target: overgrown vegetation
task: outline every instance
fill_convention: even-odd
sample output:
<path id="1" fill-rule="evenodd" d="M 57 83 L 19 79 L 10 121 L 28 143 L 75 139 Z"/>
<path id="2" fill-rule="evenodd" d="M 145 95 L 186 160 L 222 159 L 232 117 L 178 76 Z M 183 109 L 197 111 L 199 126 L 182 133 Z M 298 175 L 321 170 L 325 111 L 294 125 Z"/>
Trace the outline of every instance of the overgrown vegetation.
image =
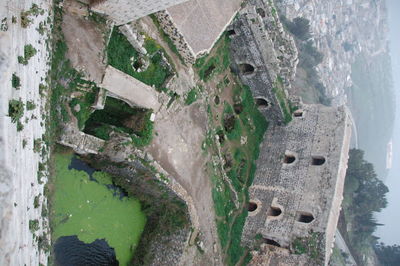
<path id="1" fill-rule="evenodd" d="M 24 103 L 20 100 L 22 99 L 17 100 L 13 99 L 9 101 L 9 105 L 8 114 L 10 117 L 12 122 L 14 123 L 18 122 L 21 117 L 23 116 L 24 112 Z"/>
<path id="2" fill-rule="evenodd" d="M 39 222 L 36 218 L 35 220 L 29 220 L 29 230 L 33 233 L 37 231 L 38 229 L 39 231 Z"/>
<path id="3" fill-rule="evenodd" d="M 20 90 L 21 82 L 20 84 L 20 79 L 14 72 L 12 75 L 12 87 L 18 90 L 19 88 Z"/>
<path id="4" fill-rule="evenodd" d="M 37 17 L 39 14 L 42 15 L 44 14 L 44 10 L 37 5 L 38 4 L 33 3 L 30 9 L 25 11 L 23 11 L 20 13 L 21 25 L 23 28 L 26 28 L 33 22 L 31 17 L 33 16 Z"/>
<path id="5" fill-rule="evenodd" d="M 24 56 L 18 56 L 18 61 L 20 64 L 27 65 L 30 58 L 32 58 L 35 54 L 36 56 L 37 50 L 30 44 L 24 46 Z"/>
<path id="6" fill-rule="evenodd" d="M 255 162 L 259 154 L 259 146 L 262 140 L 267 127 L 267 123 L 264 117 L 258 110 L 254 102 L 250 89 L 245 86 L 236 85 L 233 89 L 233 97 L 234 107 L 226 102 L 224 104 L 224 112 L 222 117 L 222 121 L 214 121 L 222 125 L 215 128 L 215 133 L 219 136 L 219 140 L 226 162 L 223 168 L 223 173 L 220 167 L 212 167 L 213 170 L 212 179 L 214 186 L 212 193 L 215 211 L 217 218 L 217 227 L 218 233 L 225 256 L 225 262 L 229 265 L 234 265 L 243 260 L 248 260 L 248 252 L 240 244 L 243 227 L 247 216 L 248 188 L 253 181 L 256 166 Z M 214 135 L 209 135 L 205 142 L 209 149 L 214 149 L 214 154 L 216 145 Z M 222 179 L 223 174 L 227 176 L 229 181 Z M 214 116 L 209 108 L 209 118 Z"/>
<path id="7" fill-rule="evenodd" d="M 296 238 L 293 242 L 291 246 L 292 251 L 296 254 L 306 254 L 315 261 L 316 265 L 320 265 L 323 264 L 324 258 L 324 251 L 323 253 L 325 243 L 324 242 L 324 237 L 322 233 L 314 232 L 310 231 L 308 237 Z"/>
<path id="8" fill-rule="evenodd" d="M 297 74 L 297 79 L 302 79 L 306 86 L 308 90 L 312 88 L 317 97 L 316 102 L 326 105 L 330 105 L 332 100 L 326 96 L 326 89 L 321 81 L 318 73 L 315 69 L 317 65 L 321 63 L 323 59 L 323 54 L 318 51 L 314 44 L 314 40 L 311 40 L 310 21 L 307 19 L 300 17 L 296 18 L 292 21 L 287 20 L 285 16 L 281 16 L 280 18 L 283 24 L 288 31 L 292 33 L 295 39 L 297 47 L 299 51 L 299 61 L 298 68 L 303 69 L 305 73 L 305 77 L 299 77 Z"/>
<path id="9" fill-rule="evenodd" d="M 27 101 L 26 106 L 26 107 L 28 111 L 33 110 L 36 108 L 36 104 L 32 101 Z"/>
<path id="10" fill-rule="evenodd" d="M 172 52 L 176 54 L 182 63 L 183 64 L 185 64 L 184 60 L 182 56 L 179 52 L 177 48 L 174 43 L 169 36 L 162 28 L 157 18 L 154 14 L 151 14 L 150 17 L 157 28 L 161 37 L 165 41 Z"/>
<path id="11" fill-rule="evenodd" d="M 346 175 L 343 205 L 343 216 L 340 221 L 347 226 L 341 226 L 341 234 L 345 237 L 352 254 L 358 264 L 362 265 L 365 263 L 364 259 L 364 255 L 372 250 L 372 246 L 378 245 L 377 238 L 373 234 L 379 225 L 376 221 L 374 213 L 379 212 L 387 206 L 386 194 L 389 190 L 377 176 L 372 164 L 364 160 L 364 151 L 351 148 L 349 155 L 348 167 Z"/>
<path id="12" fill-rule="evenodd" d="M 278 77 L 274 84 L 273 91 L 277 99 L 281 109 L 282 110 L 285 124 L 288 124 L 292 119 L 292 114 L 291 105 L 289 101 L 286 96 L 284 89 L 283 81 L 281 77 Z"/>
<path id="13" fill-rule="evenodd" d="M 199 88 L 197 87 L 195 87 L 191 89 L 188 93 L 186 97 L 185 102 L 186 105 L 190 105 L 196 101 L 199 95 L 198 96 L 199 92 Z"/>
<path id="14" fill-rule="evenodd" d="M 115 131 L 128 134 L 132 138 L 132 143 L 138 146 L 143 146 L 147 145 L 151 142 L 153 135 L 153 122 L 149 120 L 153 110 L 142 109 L 138 108 L 134 109 L 124 102 L 114 98 L 108 97 L 105 106 L 103 110 L 96 110 L 90 117 L 86 123 L 85 132 L 89 134 L 94 135 L 105 140 L 109 140 L 109 135 L 111 131 Z"/>
<path id="15" fill-rule="evenodd" d="M 211 55 L 206 55 L 196 60 L 194 67 L 196 69 L 201 80 L 206 81 L 215 75 L 221 73 L 229 67 L 230 63 L 229 50 L 229 46 L 230 40 L 227 34 L 223 34 L 215 45 L 216 49 L 215 54 Z"/>
<path id="16" fill-rule="evenodd" d="M 166 57 L 167 55 L 162 47 L 149 37 L 146 36 L 144 47 L 147 51 L 146 60 L 150 60 L 150 63 L 146 70 L 141 72 L 136 71 L 135 69 L 141 67 L 142 63 L 138 51 L 135 50 L 123 34 L 119 32 L 118 28 L 114 27 L 107 49 L 108 61 L 110 65 L 150 86 L 154 86 L 159 89 L 163 88 L 166 81 L 172 74 L 172 70 Z"/>

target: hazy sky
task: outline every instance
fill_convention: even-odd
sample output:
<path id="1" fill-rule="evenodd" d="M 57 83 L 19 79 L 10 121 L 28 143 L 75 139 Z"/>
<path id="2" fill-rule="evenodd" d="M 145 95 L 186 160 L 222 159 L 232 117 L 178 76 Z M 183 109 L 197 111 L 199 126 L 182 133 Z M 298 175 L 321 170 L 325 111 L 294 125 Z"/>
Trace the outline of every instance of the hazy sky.
<path id="1" fill-rule="evenodd" d="M 400 244 L 400 164 L 400 114 L 399 116 L 400 108 L 400 0 L 386 0 L 389 12 L 390 44 L 393 72 L 394 88 L 396 95 L 396 118 L 393 137 L 393 167 L 389 173 L 385 183 L 388 187 L 390 191 L 387 195 L 388 203 L 389 203 L 387 208 L 377 215 L 378 222 L 384 224 L 384 226 L 379 227 L 376 233 L 377 236 L 381 237 L 381 241 L 387 244 Z"/>

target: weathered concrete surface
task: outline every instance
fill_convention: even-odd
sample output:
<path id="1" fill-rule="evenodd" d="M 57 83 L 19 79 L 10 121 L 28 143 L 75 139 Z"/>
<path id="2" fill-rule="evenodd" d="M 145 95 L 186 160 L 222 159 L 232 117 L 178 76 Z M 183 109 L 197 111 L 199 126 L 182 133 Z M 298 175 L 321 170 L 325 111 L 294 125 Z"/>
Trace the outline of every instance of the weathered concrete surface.
<path id="1" fill-rule="evenodd" d="M 324 253 L 322 256 L 325 263 L 329 261 L 341 205 L 351 134 L 351 123 L 347 108 L 343 107 L 336 108 L 317 105 L 303 105 L 301 111 L 303 115 L 295 118 L 287 127 L 277 127 L 270 129 L 260 149 L 260 156 L 257 162 L 257 168 L 253 184 L 249 189 L 250 201 L 257 204 L 256 211 L 250 212 L 246 221 L 242 239 L 244 243 L 250 244 L 259 232 L 264 238 L 276 241 L 281 247 L 289 248 L 296 237 L 307 237 L 310 231 L 323 233 L 324 240 L 321 249 Z M 309 223 L 302 222 L 299 218 L 299 212 L 310 214 L 315 218 Z M 322 165 L 315 165 L 312 160 L 315 156 L 326 159 Z M 281 213 L 275 216 L 268 214 L 272 207 L 279 208 Z M 292 155 L 296 159 L 291 163 L 284 163 L 285 155 Z"/>
<path id="2" fill-rule="evenodd" d="M 91 0 L 91 10 L 100 13 L 108 15 L 118 25 L 125 24 L 137 19 L 167 8 L 174 5 L 187 1 L 188 0 L 105 0 L 101 1 L 97 0 Z"/>
<path id="3" fill-rule="evenodd" d="M 171 21 L 174 25 L 176 29 L 176 34 L 181 34 L 193 52 L 195 57 L 202 53 L 208 52 L 231 21 L 240 7 L 242 0 L 190 0 L 190 1 L 171 7 L 167 9 Z"/>
<path id="4" fill-rule="evenodd" d="M 0 5 L 0 19 L 5 18 L 9 29 L 5 32 L 0 32 L 0 82 L 1 86 L 0 95 L 0 226 L 0 265 L 33 265 L 46 264 L 48 255 L 45 251 L 38 248 L 38 244 L 29 228 L 29 220 L 38 220 L 39 230 L 35 232 L 35 236 L 40 236 L 44 233 L 48 233 L 48 223 L 47 218 L 41 216 L 42 206 L 46 205 L 46 200 L 43 196 L 39 197 L 39 207 L 35 209 L 33 205 L 35 196 L 43 195 L 44 183 L 38 183 L 38 162 L 45 162 L 48 158 L 48 154 L 41 155 L 33 149 L 34 139 L 40 139 L 45 132 L 45 99 L 39 95 L 39 85 L 46 77 L 49 56 L 46 44 L 47 33 L 41 36 L 37 30 L 39 23 L 47 20 L 51 1 L 38 0 L 34 1 L 28 0 L 1 0 Z M 11 99 L 20 99 L 25 105 L 28 100 L 34 102 L 37 107 L 33 110 L 24 110 L 24 114 L 20 121 L 24 127 L 22 131 L 17 131 L 16 124 L 11 122 L 8 112 L 8 104 Z M 44 10 L 44 14 L 32 18 L 32 24 L 26 28 L 22 28 L 20 22 L 20 11 L 28 10 L 33 2 Z M 38 53 L 30 59 L 27 65 L 17 63 L 17 57 L 23 55 L 25 44 L 30 44 L 36 48 Z M 12 72 L 20 78 L 21 86 L 19 90 L 14 89 L 11 84 Z M 47 176 L 47 171 L 42 171 L 43 175 L 41 181 L 46 182 Z M 17 19 L 17 23 L 11 23 L 14 15 Z M 25 139 L 27 145 L 22 145 Z"/>
<path id="5" fill-rule="evenodd" d="M 119 98 L 125 101 L 131 105 L 149 109 L 153 109 L 154 111 L 158 111 L 160 107 L 160 103 L 158 101 L 159 93 L 153 88 L 130 76 L 121 71 L 118 70 L 111 66 L 107 66 L 105 74 L 102 83 L 99 85 L 104 88 L 114 97 Z"/>

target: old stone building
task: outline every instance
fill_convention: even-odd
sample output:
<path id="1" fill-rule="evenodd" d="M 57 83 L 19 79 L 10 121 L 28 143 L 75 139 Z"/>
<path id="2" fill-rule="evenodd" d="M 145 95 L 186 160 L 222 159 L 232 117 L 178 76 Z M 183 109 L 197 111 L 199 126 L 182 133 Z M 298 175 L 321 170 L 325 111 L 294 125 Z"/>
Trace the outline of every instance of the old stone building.
<path id="1" fill-rule="evenodd" d="M 228 28 L 228 34 L 231 39 L 231 49 L 233 57 L 233 68 L 238 74 L 245 85 L 249 86 L 260 109 L 271 125 L 261 147 L 254 182 L 249 189 L 250 203 L 242 237 L 243 244 L 250 247 L 262 246 L 253 253 L 252 265 L 324 265 L 329 261 L 340 211 L 351 135 L 351 120 L 346 107 L 328 107 L 320 105 L 305 105 L 291 97 L 291 84 L 294 78 L 298 61 L 297 51 L 293 38 L 284 30 L 270 1 L 258 0 L 250 0 L 245 8 L 240 11 L 238 16 Z M 295 105 L 299 110 L 292 112 Z"/>
<path id="2" fill-rule="evenodd" d="M 91 0 L 90 3 L 91 10 L 108 16 L 118 25 L 125 24 L 137 19 L 167 8 L 174 5 L 187 1 L 188 0 Z"/>
<path id="3" fill-rule="evenodd" d="M 187 63 L 194 63 L 195 59 L 201 55 L 209 52 L 235 16 L 241 5 L 242 0 L 191 0 L 182 4 L 176 5 L 156 14 L 164 30 L 171 38 Z"/>
<path id="4" fill-rule="evenodd" d="M 240 11 L 238 16 L 228 28 L 227 34 L 231 37 L 231 51 L 233 56 L 234 62 L 233 68 L 239 75 L 242 81 L 245 85 L 249 86 L 258 105 L 263 108 L 260 109 L 263 114 L 268 115 L 268 120 L 278 124 L 283 124 L 284 120 L 284 106 L 280 105 L 279 99 L 276 94 L 277 83 L 278 79 L 282 89 L 282 97 L 287 98 L 295 74 L 298 61 L 298 53 L 292 36 L 285 32 L 277 14 L 273 12 L 274 6 L 263 0 L 251 0 L 247 6 Z"/>
<path id="5" fill-rule="evenodd" d="M 270 130 L 262 144 L 254 181 L 249 190 L 250 197 L 249 214 L 245 224 L 242 241 L 251 246 L 255 239 L 261 237 L 264 243 L 293 250 L 294 240 L 304 237 L 303 245 L 317 245 L 321 260 L 328 262 L 330 255 L 339 215 L 347 164 L 351 133 L 351 122 L 347 109 L 343 107 L 336 108 L 319 105 L 302 105 L 302 109 L 295 112 L 293 121 L 284 127 L 277 126 Z"/>

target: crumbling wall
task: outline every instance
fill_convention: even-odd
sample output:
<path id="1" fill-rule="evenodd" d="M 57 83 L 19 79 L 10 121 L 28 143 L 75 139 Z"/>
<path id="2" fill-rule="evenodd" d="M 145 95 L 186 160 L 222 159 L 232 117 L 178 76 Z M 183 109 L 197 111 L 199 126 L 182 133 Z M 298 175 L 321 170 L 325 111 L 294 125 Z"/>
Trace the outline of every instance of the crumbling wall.
<path id="1" fill-rule="evenodd" d="M 158 12 L 155 14 L 161 25 L 163 29 L 168 35 L 174 43 L 178 51 L 184 59 L 185 63 L 192 64 L 196 61 L 196 56 L 194 52 L 188 43 L 183 35 L 174 23 L 172 18 L 168 11 L 165 10 Z"/>
<path id="2" fill-rule="evenodd" d="M 48 23 L 42 36 L 38 31 L 39 23 L 47 20 L 51 8 L 50 1 L 39 0 L 35 1 L 28 0 L 0 1 L 0 19 L 4 26 L 0 32 L 0 82 L 1 86 L 0 95 L 0 217 L 0 265 L 38 265 L 47 263 L 49 237 L 48 220 L 45 214 L 47 204 L 47 200 L 44 195 L 44 187 L 47 180 L 48 170 L 46 163 L 48 159 L 48 148 L 41 140 L 45 133 L 47 111 L 45 107 L 47 99 L 39 94 L 39 84 L 46 79 L 48 68 L 49 55 L 47 45 L 47 32 L 52 23 Z M 9 102 L 13 99 L 24 103 L 24 113 L 19 120 L 20 126 L 9 117 Z M 32 7 L 33 1 L 42 11 L 36 16 L 30 16 L 31 23 L 24 28 L 21 24 L 21 12 L 28 10 Z M 24 56 L 24 46 L 30 44 L 37 50 L 37 54 L 28 60 L 26 66 L 17 62 L 18 56 Z M 12 86 L 12 74 L 19 78 L 19 86 Z M 26 105 L 28 101 L 35 103 L 35 109 L 27 110 Z"/>
<path id="3" fill-rule="evenodd" d="M 324 234 L 325 239 L 322 250 L 326 250 L 325 259 L 329 259 L 333 237 L 337 223 L 342 197 L 351 130 L 350 118 L 345 107 L 336 108 L 319 105 L 302 105 L 300 110 L 296 112 L 292 122 L 287 127 L 276 127 L 269 131 L 261 146 L 254 182 L 249 189 L 250 201 L 257 204 L 257 209 L 250 211 L 244 227 L 242 241 L 247 245 L 251 246 L 258 233 L 263 239 L 276 241 L 281 247 L 289 248 L 295 238 L 309 236 L 310 232 L 320 232 Z M 280 213 L 270 212 L 274 208 L 278 208 Z M 305 218 L 312 216 L 309 221 Z"/>
<path id="4" fill-rule="evenodd" d="M 273 3 L 262 0 L 253 0 L 248 2 L 246 7 L 240 11 L 238 17 L 228 29 L 228 33 L 232 40 L 231 45 L 234 61 L 234 67 L 244 84 L 249 86 L 252 91 L 255 98 L 262 98 L 268 101 L 269 108 L 261 110 L 264 114 L 268 114 L 269 119 L 278 124 L 283 123 L 283 112 L 272 89 L 279 78 L 283 83 L 286 96 L 288 96 L 291 85 L 295 75 L 298 61 L 298 53 L 293 38 L 284 29 L 275 10 Z M 243 65 L 249 65 L 255 70 L 251 72 L 243 72 Z"/>

